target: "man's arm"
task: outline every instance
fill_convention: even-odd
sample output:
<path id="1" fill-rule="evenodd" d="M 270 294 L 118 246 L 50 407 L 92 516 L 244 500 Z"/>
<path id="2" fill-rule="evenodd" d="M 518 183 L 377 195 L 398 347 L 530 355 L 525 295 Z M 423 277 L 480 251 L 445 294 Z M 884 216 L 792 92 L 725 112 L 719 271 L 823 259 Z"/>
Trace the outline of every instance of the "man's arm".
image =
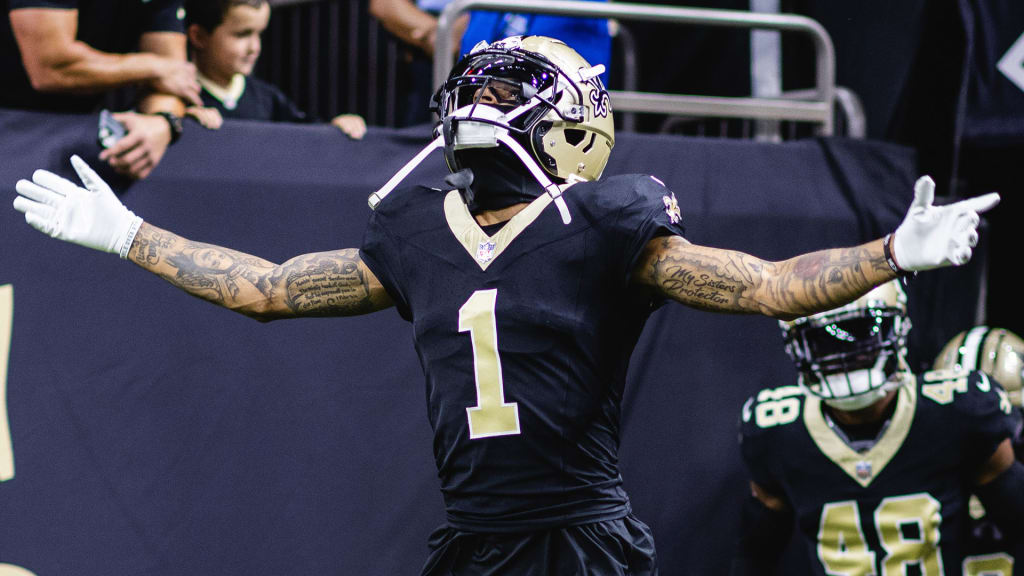
<path id="1" fill-rule="evenodd" d="M 355 249 L 303 255 L 278 265 L 260 258 L 222 247 L 194 242 L 145 223 L 123 205 L 110 188 L 79 156 L 73 156 L 71 162 L 85 188 L 49 171 L 36 170 L 31 180 L 19 180 L 16 185 L 17 195 L 13 208 L 25 214 L 26 222 L 48 236 L 127 258 L 190 294 L 262 321 L 299 316 L 337 316 L 363 314 L 389 307 L 393 304 L 380 282 L 366 266 Z"/>
<path id="2" fill-rule="evenodd" d="M 412 0 L 370 0 L 369 7 L 370 14 L 380 22 L 383 27 L 399 39 L 406 43 L 419 49 L 429 56 L 433 55 L 434 41 L 437 25 L 437 18 L 431 14 L 419 9 Z"/>
<path id="3" fill-rule="evenodd" d="M 141 34 L 139 45 L 140 53 L 154 54 L 171 62 L 183 63 L 187 65 L 181 68 L 184 73 L 161 75 L 150 82 L 151 90 L 143 96 L 137 107 L 140 112 L 151 113 L 165 111 L 180 116 L 184 115 L 186 105 L 202 105 L 201 90 L 193 64 L 188 62 L 187 37 L 182 33 L 166 31 L 152 31 Z"/>
<path id="4" fill-rule="evenodd" d="M 172 141 L 171 126 L 164 117 L 153 115 L 158 112 L 167 112 L 180 117 L 185 114 L 185 105 L 179 97 L 174 95 L 178 93 L 187 94 L 189 102 L 200 103 L 199 86 L 194 72 L 183 75 L 160 78 L 152 82 L 152 90 L 144 94 L 137 107 L 142 114 L 127 112 L 115 114 L 115 118 L 125 126 L 127 135 L 110 148 L 100 152 L 100 159 L 106 161 L 118 172 L 134 178 L 146 178 L 159 163 Z M 171 62 L 186 62 L 186 39 L 184 35 L 176 32 L 146 32 L 140 38 L 140 49 L 144 52 L 154 54 Z"/>
<path id="5" fill-rule="evenodd" d="M 194 242 L 143 222 L 126 257 L 141 267 L 156 274 L 190 294 L 261 321 L 303 316 L 345 316 L 363 314 L 390 307 L 392 303 L 381 283 L 362 261 L 356 248 L 298 256 L 278 265 L 257 257 L 219 246 Z"/>
<path id="6" fill-rule="evenodd" d="M 896 276 L 884 259 L 882 241 L 875 241 L 857 247 L 826 250 L 805 254 L 780 262 L 766 261 L 744 253 L 695 245 L 678 236 L 658 237 L 648 243 L 633 273 L 634 281 L 650 287 L 663 296 L 693 307 L 710 311 L 759 314 L 784 319 L 791 319 L 834 308 L 852 300 Z"/>
<path id="7" fill-rule="evenodd" d="M 781 559 L 792 534 L 794 526 L 794 513 L 788 503 L 781 497 L 771 493 L 755 482 L 750 481 L 751 495 L 743 504 L 740 535 L 735 547 L 733 560 L 730 569 L 730 576 L 746 576 L 751 575 L 764 576 L 777 573 Z"/>
<path id="8" fill-rule="evenodd" d="M 432 14 L 419 9 L 413 0 L 370 0 L 369 12 L 386 30 L 405 43 L 420 50 L 429 57 L 434 55 L 438 18 Z M 458 17 L 451 31 L 454 55 L 458 55 L 460 41 L 468 23 L 469 15 L 463 14 Z"/>
<path id="9" fill-rule="evenodd" d="M 982 466 L 975 477 L 975 492 L 985 508 L 987 513 L 1004 530 L 1017 535 L 1024 535 L 1024 463 L 1016 460 L 1011 441 L 1008 437 L 999 445 L 994 453 Z"/>
<path id="10" fill-rule="evenodd" d="M 882 239 L 853 247 L 817 251 L 779 262 L 767 261 L 739 252 L 695 245 L 678 236 L 655 238 L 647 244 L 633 271 L 633 280 L 663 296 L 697 308 L 719 312 L 756 313 L 782 319 L 791 319 L 831 309 L 852 301 L 877 286 L 902 274 L 967 263 L 978 240 L 979 213 L 989 210 L 999 202 L 999 194 L 991 193 L 942 206 L 934 206 L 934 182 L 927 175 L 916 182 L 913 201 L 905 218 L 896 231 Z"/>
<path id="11" fill-rule="evenodd" d="M 123 54 L 115 54 L 99 51 L 76 39 L 78 28 L 78 11 L 48 8 L 22 8 L 10 11 L 9 15 L 13 32 L 21 53 L 23 62 L 33 87 L 42 92 L 96 93 L 132 84 L 149 83 L 171 89 L 173 95 L 190 101 L 198 97 L 198 86 L 195 82 L 194 66 L 183 58 L 173 59 L 146 52 Z"/>

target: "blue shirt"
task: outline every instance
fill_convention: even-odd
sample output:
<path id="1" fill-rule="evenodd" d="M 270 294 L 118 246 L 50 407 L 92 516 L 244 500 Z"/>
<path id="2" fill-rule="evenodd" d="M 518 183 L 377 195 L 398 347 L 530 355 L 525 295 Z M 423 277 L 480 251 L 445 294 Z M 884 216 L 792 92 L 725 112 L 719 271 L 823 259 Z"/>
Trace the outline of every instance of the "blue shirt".
<path id="1" fill-rule="evenodd" d="M 603 64 L 607 71 L 601 76 L 603 83 L 608 84 L 608 72 L 611 62 L 611 37 L 606 19 L 583 18 L 542 14 L 523 14 L 486 11 L 473 11 L 461 44 L 460 54 L 465 55 L 481 40 L 493 42 L 509 36 L 522 35 L 536 35 L 552 37 L 561 40 L 574 49 L 591 65 Z M 588 0 L 602 2 L 608 0 Z"/>

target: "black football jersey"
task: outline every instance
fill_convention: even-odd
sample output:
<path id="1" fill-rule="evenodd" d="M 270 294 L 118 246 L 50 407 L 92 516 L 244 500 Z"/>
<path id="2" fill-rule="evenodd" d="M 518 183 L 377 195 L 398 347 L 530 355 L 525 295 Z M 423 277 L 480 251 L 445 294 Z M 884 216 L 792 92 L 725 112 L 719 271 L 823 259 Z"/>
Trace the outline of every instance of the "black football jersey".
<path id="1" fill-rule="evenodd" d="M 1024 568 L 1024 544 L 1017 535 L 1007 533 L 993 522 L 976 496 L 971 496 L 969 509 L 972 520 L 971 539 L 968 550 L 969 556 L 964 560 L 965 576 L 1013 576 L 1015 567 L 1019 575 Z M 1024 427 L 1024 412 L 1014 408 L 1013 415 L 1015 429 L 1014 448 L 1017 459 L 1024 461 L 1024 448 L 1021 444 Z"/>
<path id="2" fill-rule="evenodd" d="M 682 234 L 675 196 L 653 177 L 634 175 L 576 184 L 563 193 L 572 220 L 566 225 L 548 194 L 540 196 L 490 236 L 473 219 L 459 193 L 419 187 L 396 190 L 371 215 L 360 255 L 388 291 L 402 317 L 412 322 L 415 346 L 426 377 L 428 416 L 434 435 L 434 452 L 450 525 L 472 531 L 518 531 L 620 518 L 630 510 L 618 468 L 620 406 L 628 360 L 647 317 L 658 303 L 629 283 L 631 272 L 644 246 L 656 235 Z"/>
<path id="3" fill-rule="evenodd" d="M 819 398 L 804 395 L 796 385 L 764 390 L 744 404 L 741 426 L 741 453 L 754 481 L 785 497 L 794 509 L 799 537 L 804 544 L 815 574 L 875 575 L 882 574 L 962 575 L 971 532 L 968 504 L 972 477 L 1003 440 L 1013 435 L 1012 407 L 1005 391 L 981 372 L 941 372 L 924 373 L 899 389 L 893 415 L 870 450 L 857 452 L 833 429 Z"/>

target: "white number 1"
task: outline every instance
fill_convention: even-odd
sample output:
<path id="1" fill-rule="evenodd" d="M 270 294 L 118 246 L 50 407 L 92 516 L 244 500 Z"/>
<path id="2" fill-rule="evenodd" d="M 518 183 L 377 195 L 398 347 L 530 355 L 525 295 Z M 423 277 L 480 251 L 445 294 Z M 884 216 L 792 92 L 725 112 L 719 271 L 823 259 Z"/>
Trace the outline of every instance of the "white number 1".
<path id="1" fill-rule="evenodd" d="M 520 429 L 517 403 L 505 403 L 500 358 L 498 351 L 495 313 L 497 289 L 474 292 L 459 311 L 459 332 L 469 332 L 473 349 L 475 382 L 477 395 L 477 406 L 466 408 L 471 439 L 520 434 Z"/>
<path id="2" fill-rule="evenodd" d="M 14 478 L 14 461 L 6 401 L 7 368 L 10 349 L 13 320 L 13 286 L 4 284 L 0 289 L 0 482 L 8 481 Z"/>

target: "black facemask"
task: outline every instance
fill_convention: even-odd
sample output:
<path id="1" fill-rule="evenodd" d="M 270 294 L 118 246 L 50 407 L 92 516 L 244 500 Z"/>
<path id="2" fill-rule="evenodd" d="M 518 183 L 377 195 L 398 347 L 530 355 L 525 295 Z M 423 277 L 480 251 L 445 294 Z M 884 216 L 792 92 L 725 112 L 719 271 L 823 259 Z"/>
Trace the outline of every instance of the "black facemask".
<path id="1" fill-rule="evenodd" d="M 495 148 L 468 149 L 457 152 L 459 165 L 472 171 L 473 177 L 470 185 L 471 197 L 466 199 L 470 211 L 474 213 L 484 210 L 497 210 L 521 203 L 530 202 L 545 191 L 514 153 L 505 146 L 500 145 Z"/>

